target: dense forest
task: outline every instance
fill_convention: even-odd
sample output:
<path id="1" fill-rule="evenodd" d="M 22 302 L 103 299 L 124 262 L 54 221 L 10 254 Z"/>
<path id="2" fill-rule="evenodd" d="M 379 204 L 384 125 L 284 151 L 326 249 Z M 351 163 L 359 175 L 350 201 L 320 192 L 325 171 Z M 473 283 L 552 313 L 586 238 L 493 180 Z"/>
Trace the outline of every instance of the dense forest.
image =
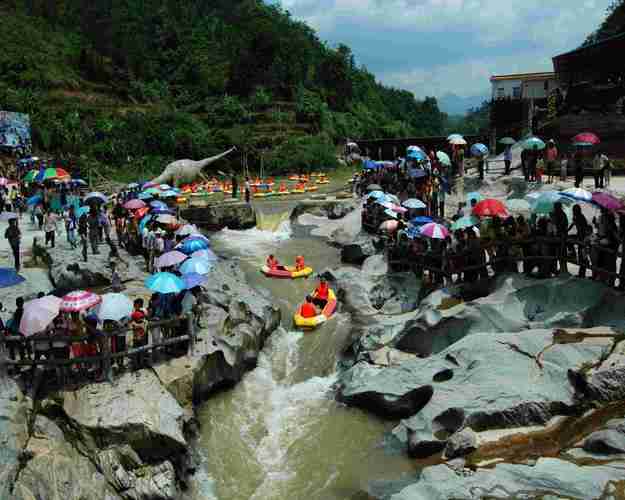
<path id="1" fill-rule="evenodd" d="M 625 0 L 615 0 L 609 5 L 606 18 L 602 23 L 597 30 L 588 36 L 584 42 L 583 46 L 598 42 L 625 31 Z"/>
<path id="2" fill-rule="evenodd" d="M 336 145 L 348 137 L 393 137 L 443 134 L 446 116 L 440 112 L 435 98 L 416 99 L 410 92 L 382 86 L 366 68 L 357 65 L 349 46 L 332 47 L 318 39 L 314 31 L 278 6 L 266 4 L 260 0 L 13 0 L 0 2 L 0 109 L 25 112 L 31 114 L 35 146 L 52 154 L 94 163 L 112 176 L 129 162 L 146 172 L 160 169 L 165 161 L 182 157 L 201 158 L 234 144 L 256 164 L 262 154 L 265 166 L 274 170 L 334 165 Z"/>

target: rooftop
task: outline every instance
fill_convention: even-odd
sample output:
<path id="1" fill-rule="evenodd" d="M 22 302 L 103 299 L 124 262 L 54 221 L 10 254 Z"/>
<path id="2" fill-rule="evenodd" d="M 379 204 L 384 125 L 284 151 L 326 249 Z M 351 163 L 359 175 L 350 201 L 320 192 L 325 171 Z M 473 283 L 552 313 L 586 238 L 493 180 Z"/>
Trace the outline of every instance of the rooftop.
<path id="1" fill-rule="evenodd" d="M 542 80 L 546 79 L 555 78 L 555 72 L 538 72 L 536 73 L 523 73 L 517 74 L 499 75 L 495 75 L 491 76 L 490 81 L 520 80 L 528 81 L 535 80 Z"/>

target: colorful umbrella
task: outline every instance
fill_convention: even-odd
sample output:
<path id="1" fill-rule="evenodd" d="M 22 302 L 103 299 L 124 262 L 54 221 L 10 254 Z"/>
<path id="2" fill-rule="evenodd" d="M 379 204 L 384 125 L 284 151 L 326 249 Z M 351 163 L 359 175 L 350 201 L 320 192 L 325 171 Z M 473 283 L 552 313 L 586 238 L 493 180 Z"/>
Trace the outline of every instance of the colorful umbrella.
<path id="1" fill-rule="evenodd" d="M 5 288 L 17 285 L 25 281 L 25 278 L 17 274 L 14 268 L 0 268 L 0 288 Z"/>
<path id="2" fill-rule="evenodd" d="M 138 220 L 142 218 L 149 212 L 149 208 L 148 207 L 144 207 L 136 210 L 134 214 L 134 218 Z"/>
<path id="3" fill-rule="evenodd" d="M 164 268 L 174 266 L 184 261 L 188 258 L 185 254 L 176 250 L 175 250 L 164 253 L 157 260 L 156 264 L 158 268 Z"/>
<path id="4" fill-rule="evenodd" d="M 501 201 L 494 199 L 486 199 L 477 203 L 473 209 L 473 214 L 480 217 L 500 217 L 505 218 L 509 216 L 508 212 L 505 206 Z"/>
<path id="5" fill-rule="evenodd" d="M 172 188 L 173 187 L 167 184 L 161 184 L 159 187 L 158 185 L 159 189 L 160 189 L 164 191 L 171 190 Z"/>
<path id="6" fill-rule="evenodd" d="M 438 160 L 442 165 L 447 166 L 451 166 L 451 160 L 448 155 L 445 152 L 439 151 L 435 154 Z"/>
<path id="7" fill-rule="evenodd" d="M 115 321 L 119 321 L 124 318 L 130 317 L 133 311 L 133 302 L 125 295 L 118 293 L 108 293 L 102 296 L 102 300 L 98 308 L 97 315 L 98 318 L 103 321 L 108 320 Z"/>
<path id="8" fill-rule="evenodd" d="M 145 285 L 149 290 L 163 294 L 172 293 L 179 293 L 186 289 L 185 282 L 177 276 L 171 273 L 164 272 L 160 272 L 148 277 L 145 281 Z"/>
<path id="9" fill-rule="evenodd" d="M 432 222 L 425 225 L 420 228 L 420 234 L 426 237 L 433 239 L 446 239 L 449 235 L 449 230 L 444 226 L 440 224 Z"/>
<path id="10" fill-rule="evenodd" d="M 29 301 L 24 304 L 24 310 L 19 327 L 19 331 L 27 337 L 45 330 L 59 313 L 60 307 L 62 300 L 54 296 L 49 295 L 41 298 Z"/>
<path id="11" fill-rule="evenodd" d="M 397 231 L 399 224 L 399 222 L 395 220 L 388 220 L 380 224 L 379 231 L 384 231 L 388 233 L 393 233 Z"/>
<path id="12" fill-rule="evenodd" d="M 107 203 L 109 201 L 108 200 L 107 196 L 102 193 L 98 192 L 91 192 L 86 195 L 85 200 L 87 202 L 94 201 L 103 203 Z"/>
<path id="13" fill-rule="evenodd" d="M 411 209 L 423 209 L 427 207 L 421 200 L 412 198 L 414 199 L 409 199 L 404 201 L 402 204 L 405 207 Z"/>
<path id="14" fill-rule="evenodd" d="M 26 203 L 27 203 L 28 206 L 38 205 L 37 204 L 43 201 L 43 197 L 41 195 L 37 194 L 33 196 L 28 198 Z"/>
<path id="15" fill-rule="evenodd" d="M 199 232 L 198 228 L 194 225 L 189 224 L 185 224 L 179 229 L 174 233 L 178 236 L 188 236 L 193 234 L 200 233 Z"/>
<path id="16" fill-rule="evenodd" d="M 168 191 L 164 191 L 161 195 L 161 197 L 165 198 L 169 198 L 176 197 L 179 195 L 179 191 L 169 190 Z"/>
<path id="17" fill-rule="evenodd" d="M 204 259 L 213 262 L 218 260 L 217 256 L 212 250 L 208 249 L 202 249 L 204 250 L 199 250 L 191 254 L 191 258 L 195 258 Z"/>
<path id="18" fill-rule="evenodd" d="M 464 138 L 460 137 L 455 137 L 457 138 L 450 139 L 449 142 L 452 145 L 467 145 L 467 141 Z"/>
<path id="19" fill-rule="evenodd" d="M 463 135 L 457 133 L 453 133 L 455 134 L 452 134 L 447 137 L 447 141 L 451 141 L 455 139 L 464 139 Z"/>
<path id="20" fill-rule="evenodd" d="M 513 138 L 509 137 L 505 137 L 497 141 L 501 144 L 508 145 L 512 145 L 516 144 L 517 141 Z"/>
<path id="21" fill-rule="evenodd" d="M 18 214 L 17 214 L 13 212 L 4 212 L 0 213 L 0 221 L 7 221 L 18 218 Z"/>
<path id="22" fill-rule="evenodd" d="M 213 267 L 213 263 L 205 259 L 197 258 L 191 258 L 186 261 L 180 266 L 180 271 L 182 274 L 193 273 L 204 275 L 208 274 Z"/>
<path id="23" fill-rule="evenodd" d="M 135 210 L 140 209 L 146 207 L 146 203 L 143 201 L 139 199 L 132 199 L 124 204 L 124 208 L 128 209 L 129 210 Z"/>
<path id="24" fill-rule="evenodd" d="M 420 226 L 433 222 L 432 218 L 428 216 L 419 216 L 410 220 L 410 224 L 416 226 Z"/>
<path id="25" fill-rule="evenodd" d="M 514 212 L 529 212 L 531 208 L 530 203 L 523 199 L 508 199 L 505 203 L 509 211 Z"/>
<path id="26" fill-rule="evenodd" d="M 599 192 L 595 192 L 592 196 L 592 201 L 596 204 L 608 210 L 614 211 L 623 209 L 625 206 L 622 201 L 615 197 L 607 193 Z"/>
<path id="27" fill-rule="evenodd" d="M 561 194 L 579 201 L 590 202 L 592 201 L 592 193 L 588 191 L 581 188 L 569 188 L 562 192 Z"/>
<path id="28" fill-rule="evenodd" d="M 479 225 L 480 222 L 478 218 L 470 215 L 471 216 L 466 216 L 462 217 L 456 221 L 451 225 L 451 229 L 454 231 L 468 228 L 473 227 Z"/>
<path id="29" fill-rule="evenodd" d="M 573 137 L 572 142 L 575 143 L 581 143 L 593 145 L 597 145 L 601 142 L 598 136 L 591 132 L 584 132 L 580 133 Z"/>
<path id="30" fill-rule="evenodd" d="M 209 249 L 209 243 L 203 239 L 195 236 L 183 240 L 180 244 L 176 246 L 176 249 L 188 255 L 190 255 L 199 250 Z"/>
<path id="31" fill-rule="evenodd" d="M 161 195 L 162 193 L 160 190 L 154 187 L 150 187 L 150 188 L 144 190 L 143 193 L 146 193 L 152 195 Z"/>
<path id="32" fill-rule="evenodd" d="M 546 192 L 541 194 L 532 205 L 532 212 L 539 214 L 548 214 L 553 212 L 554 208 L 554 204 L 558 202 L 565 204 L 572 203 L 572 200 L 556 192 Z"/>
<path id="33" fill-rule="evenodd" d="M 153 198 L 153 195 L 149 193 L 145 192 L 143 192 L 138 195 L 138 199 L 145 200 L 147 200 Z"/>
<path id="34" fill-rule="evenodd" d="M 148 223 L 152 218 L 152 216 L 151 215 L 147 215 L 143 217 L 139 223 L 138 227 L 140 232 L 142 232 L 145 228 Z"/>
<path id="35" fill-rule="evenodd" d="M 545 144 L 540 138 L 536 137 L 531 137 L 527 139 L 525 139 L 522 143 L 522 148 L 526 150 L 535 150 L 533 149 L 541 150 L 545 148 L 546 146 Z"/>
<path id="36" fill-rule="evenodd" d="M 31 170 L 26 174 L 24 175 L 23 180 L 24 182 L 29 183 L 34 182 L 35 178 L 39 174 L 39 170 Z"/>
<path id="37" fill-rule="evenodd" d="M 79 218 L 83 215 L 88 214 L 89 214 L 90 210 L 90 207 L 86 206 L 80 206 L 75 212 L 76 217 Z"/>
<path id="38" fill-rule="evenodd" d="M 405 213 L 409 210 L 408 209 L 398 205 L 394 204 L 391 204 L 393 205 L 389 208 L 395 212 L 400 213 Z"/>
<path id="39" fill-rule="evenodd" d="M 427 160 L 427 156 L 423 151 L 419 150 L 413 150 L 408 153 L 407 158 L 408 159 L 418 161 L 423 161 Z"/>
<path id="40" fill-rule="evenodd" d="M 35 169 L 28 172 L 23 178 L 24 182 L 37 182 L 41 183 L 45 181 L 53 180 L 58 179 L 69 179 L 70 177 L 68 172 L 61 168 L 48 168 L 44 169 Z"/>
<path id="41" fill-rule="evenodd" d="M 168 208 L 168 205 L 164 202 L 159 200 L 155 200 L 150 202 L 149 205 L 152 208 Z"/>
<path id="42" fill-rule="evenodd" d="M 408 153 L 412 151 L 422 151 L 422 150 L 419 146 L 413 145 L 410 146 L 408 146 L 406 152 L 407 150 L 407 154 Z"/>
<path id="43" fill-rule="evenodd" d="M 477 202 L 483 201 L 484 197 L 478 192 L 471 192 L 466 195 L 467 205 L 471 206 L 471 201 L 474 200 Z"/>
<path id="44" fill-rule="evenodd" d="M 178 219 L 174 216 L 169 214 L 161 214 L 163 215 L 158 215 L 156 219 L 159 223 L 168 225 L 171 224 L 176 224 Z"/>
<path id="45" fill-rule="evenodd" d="M 81 290 L 71 292 L 63 297 L 62 302 L 59 309 L 64 312 L 78 312 L 89 309 L 99 304 L 102 300 L 100 296 L 92 292 Z"/>
<path id="46" fill-rule="evenodd" d="M 489 153 L 487 146 L 481 143 L 476 143 L 471 146 L 471 153 L 473 156 L 484 157 L 482 156 L 487 156 Z"/>
<path id="47" fill-rule="evenodd" d="M 200 286 L 206 283 L 207 277 L 203 275 L 196 273 L 188 273 L 183 275 L 183 280 L 185 283 L 187 289 L 191 289 L 197 287 L 195 286 Z"/>

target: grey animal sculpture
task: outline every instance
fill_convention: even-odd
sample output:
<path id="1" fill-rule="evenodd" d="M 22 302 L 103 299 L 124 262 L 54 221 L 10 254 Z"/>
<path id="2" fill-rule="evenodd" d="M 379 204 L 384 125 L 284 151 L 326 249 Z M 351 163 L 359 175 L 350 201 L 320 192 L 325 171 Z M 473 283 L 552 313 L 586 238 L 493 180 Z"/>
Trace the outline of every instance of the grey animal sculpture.
<path id="1" fill-rule="evenodd" d="M 186 184 L 190 184 L 198 180 L 204 168 L 223 158 L 236 150 L 236 146 L 218 155 L 198 161 L 188 159 L 178 160 L 168 164 L 162 174 L 151 181 L 156 184 L 168 184 L 177 187 Z"/>

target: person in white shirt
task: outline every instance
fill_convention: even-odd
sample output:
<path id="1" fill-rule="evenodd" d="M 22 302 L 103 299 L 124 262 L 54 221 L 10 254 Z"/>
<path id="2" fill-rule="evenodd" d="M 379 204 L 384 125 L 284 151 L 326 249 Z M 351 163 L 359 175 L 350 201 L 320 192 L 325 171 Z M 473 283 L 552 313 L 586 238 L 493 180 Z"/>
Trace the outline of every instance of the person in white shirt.
<path id="1" fill-rule="evenodd" d="M 600 189 L 604 188 L 604 174 L 608 160 L 607 156 L 600 151 L 598 151 L 593 159 L 593 171 L 595 183 L 595 189 Z"/>

